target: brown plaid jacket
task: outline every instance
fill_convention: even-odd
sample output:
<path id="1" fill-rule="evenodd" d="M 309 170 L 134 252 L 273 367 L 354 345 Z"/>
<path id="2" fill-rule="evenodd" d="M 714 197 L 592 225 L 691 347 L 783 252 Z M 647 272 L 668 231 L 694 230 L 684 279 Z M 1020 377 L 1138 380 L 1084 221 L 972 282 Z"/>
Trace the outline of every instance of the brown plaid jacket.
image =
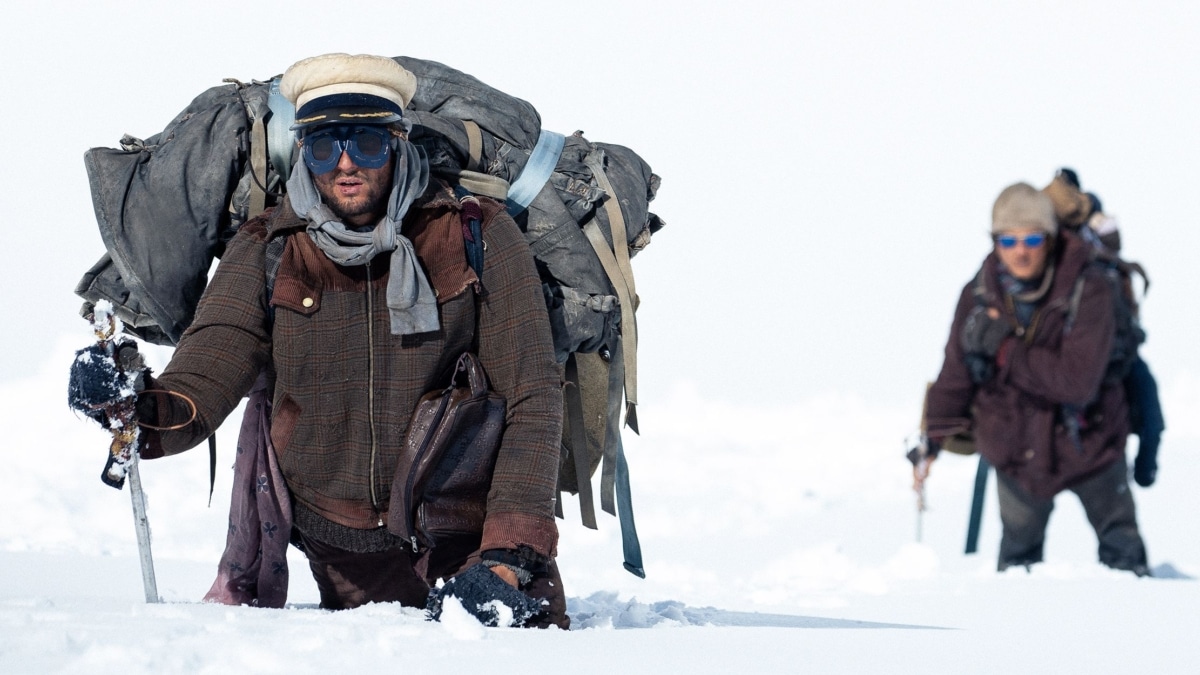
<path id="1" fill-rule="evenodd" d="M 342 267 L 330 261 L 307 236 L 289 236 L 270 299 L 267 295 L 264 260 L 266 244 L 273 237 L 302 232 L 305 224 L 286 203 L 243 226 L 232 239 L 171 362 L 152 386 L 185 394 L 197 403 L 198 415 L 192 424 L 154 439 L 144 455 L 173 454 L 195 446 L 213 432 L 249 390 L 260 370 L 270 362 L 276 374 L 271 438 L 292 498 L 330 521 L 349 527 L 367 529 L 386 524 L 392 475 L 412 411 L 421 395 L 443 385 L 459 354 L 472 347 L 478 325 L 478 354 L 493 388 L 507 399 L 506 425 L 491 488 L 481 550 L 527 546 L 544 555 L 554 556 L 558 535 L 553 515 L 562 420 L 561 373 L 554 357 L 550 329 L 539 280 L 524 237 L 499 203 L 483 198 L 485 257 L 483 280 L 478 280 L 466 261 L 458 202 L 446 186 L 433 186 L 405 217 L 404 228 L 438 297 L 441 327 L 436 333 L 392 336 L 385 299 L 390 255 L 380 255 L 367 266 Z M 159 422 L 167 424 L 181 414 L 175 398 L 170 411 L 160 411 Z"/>

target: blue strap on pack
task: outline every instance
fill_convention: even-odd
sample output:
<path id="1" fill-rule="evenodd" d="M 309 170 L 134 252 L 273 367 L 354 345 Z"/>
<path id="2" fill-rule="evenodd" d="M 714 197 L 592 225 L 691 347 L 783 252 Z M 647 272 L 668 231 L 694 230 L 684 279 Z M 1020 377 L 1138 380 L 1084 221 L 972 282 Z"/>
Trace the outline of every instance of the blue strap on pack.
<path id="1" fill-rule="evenodd" d="M 627 571 L 636 576 L 644 579 L 646 575 L 644 568 L 640 543 L 634 521 L 628 466 L 624 453 L 623 446 L 618 435 L 617 462 L 615 476 L 616 494 L 624 560 L 623 566 Z"/>
<path id="2" fill-rule="evenodd" d="M 270 82 L 268 97 L 268 107 L 271 112 L 271 118 L 267 123 L 268 157 L 282 181 L 287 182 L 292 166 L 292 153 L 295 147 L 296 135 L 290 128 L 295 122 L 295 107 L 280 93 L 280 81 L 278 77 Z"/>
<path id="3" fill-rule="evenodd" d="M 542 129 L 529 159 L 517 179 L 510 186 L 506 203 L 506 209 L 510 216 L 514 217 L 526 209 L 549 179 L 557 164 L 565 143 L 565 136 Z"/>

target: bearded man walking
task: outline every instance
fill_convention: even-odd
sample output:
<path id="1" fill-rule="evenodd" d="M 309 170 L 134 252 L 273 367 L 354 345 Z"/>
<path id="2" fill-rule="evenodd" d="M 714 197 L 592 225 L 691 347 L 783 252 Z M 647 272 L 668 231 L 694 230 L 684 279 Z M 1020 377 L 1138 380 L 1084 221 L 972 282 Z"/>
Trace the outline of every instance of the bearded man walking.
<path id="1" fill-rule="evenodd" d="M 569 626 L 562 587 L 554 560 L 558 536 L 554 515 L 562 420 L 561 373 L 556 363 L 540 281 L 524 237 L 500 203 L 483 197 L 463 199 L 430 172 L 426 156 L 406 139 L 411 126 L 403 112 L 416 90 L 415 76 L 387 57 L 333 54 L 301 60 L 286 71 L 279 88 L 295 106 L 300 149 L 281 203 L 236 231 L 170 363 L 158 377 L 147 377 L 146 390 L 171 394 L 138 397 L 138 420 L 153 426 L 182 428 L 146 433 L 143 458 L 180 453 L 208 438 L 265 371 L 269 385 L 269 441 L 291 503 L 292 541 L 306 553 L 324 608 L 350 608 L 374 601 L 425 607 L 431 586 L 440 578 L 473 580 L 458 587 L 486 596 L 497 586 L 519 589 L 542 604 L 536 625 Z M 508 402 L 480 529 L 464 531 L 429 550 L 389 529 L 393 479 L 413 412 L 422 396 L 443 387 L 464 352 L 476 354 L 493 390 Z M 482 223 L 482 274 L 468 262 L 464 208 Z"/>

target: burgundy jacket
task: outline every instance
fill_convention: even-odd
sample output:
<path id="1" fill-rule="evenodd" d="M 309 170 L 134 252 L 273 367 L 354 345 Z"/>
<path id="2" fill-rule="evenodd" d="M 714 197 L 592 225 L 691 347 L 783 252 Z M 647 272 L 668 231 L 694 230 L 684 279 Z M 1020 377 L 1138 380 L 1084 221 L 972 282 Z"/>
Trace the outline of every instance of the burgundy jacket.
<path id="1" fill-rule="evenodd" d="M 1063 232 L 1052 256 L 1054 267 L 1051 287 L 1039 302 L 1029 326 L 1005 340 L 994 378 L 978 386 L 971 383 L 960 339 L 966 315 L 981 301 L 976 297 L 976 279 L 964 286 L 956 311 L 939 376 L 929 392 L 927 404 L 928 433 L 935 441 L 968 429 L 973 433 L 977 450 L 994 466 L 1039 498 L 1047 498 L 1123 458 L 1129 428 L 1127 404 L 1122 383 L 1104 381 L 1116 328 L 1112 286 L 1102 270 L 1090 264 L 1091 248 L 1076 236 Z M 998 258 L 993 251 L 982 264 L 983 303 L 997 309 L 1017 327 L 1012 303 L 998 284 Z M 1077 441 L 1065 421 L 1064 405 L 1076 410 L 1080 429 Z M 1082 282 L 1074 323 L 1067 329 L 1069 309 L 1080 278 Z"/>
<path id="2" fill-rule="evenodd" d="M 485 263 L 477 318 L 476 278 L 466 261 L 458 202 L 445 186 L 434 186 L 412 208 L 403 225 L 438 298 L 441 327 L 436 333 L 402 336 L 391 335 L 385 296 L 390 255 L 380 255 L 368 266 L 342 267 L 330 261 L 303 232 L 304 223 L 287 203 L 242 227 L 230 244 L 172 360 L 152 386 L 182 393 L 194 400 L 200 414 L 189 427 L 155 436 L 145 457 L 184 451 L 208 437 L 249 390 L 268 360 L 276 372 L 270 438 L 292 498 L 327 519 L 346 527 L 368 529 L 386 524 L 392 478 L 412 411 L 421 395 L 441 386 L 461 352 L 472 347 L 478 326 L 478 354 L 492 387 L 507 400 L 506 424 L 489 494 L 481 550 L 527 546 L 545 556 L 556 555 L 557 529 L 553 517 L 562 423 L 561 372 L 556 362 L 540 283 L 525 238 L 500 204 L 483 198 Z M 269 302 L 264 279 L 264 253 L 268 239 L 291 231 Z M 172 397 L 169 413 L 159 415 L 160 425 L 187 417 Z"/>

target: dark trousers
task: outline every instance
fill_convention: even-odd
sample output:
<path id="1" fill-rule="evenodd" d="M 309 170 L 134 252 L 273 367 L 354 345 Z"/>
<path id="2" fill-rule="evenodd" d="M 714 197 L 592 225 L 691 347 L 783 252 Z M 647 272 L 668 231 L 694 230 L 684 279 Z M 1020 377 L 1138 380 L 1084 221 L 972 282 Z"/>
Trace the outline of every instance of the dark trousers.
<path id="1" fill-rule="evenodd" d="M 1135 507 L 1127 478 L 1127 465 L 1120 459 L 1104 470 L 1069 488 L 1078 496 L 1099 541 L 1098 552 L 1100 562 L 1112 568 L 1133 571 L 1140 575 L 1147 573 L 1147 559 L 1144 544 L 1137 528 Z M 1045 532 L 1054 504 L 1052 499 L 1040 499 L 1031 495 L 1005 474 L 997 471 L 1000 514 L 1003 526 L 998 565 L 1000 571 L 1015 565 L 1028 565 L 1042 561 Z"/>
<path id="2" fill-rule="evenodd" d="M 449 577 L 477 562 L 478 537 L 468 537 L 463 541 L 449 541 L 431 553 L 415 554 L 403 548 L 371 553 L 355 553 L 332 546 L 306 536 L 296 530 L 320 593 L 320 606 L 325 609 L 350 609 L 372 602 L 398 602 L 405 606 L 424 608 L 430 588 L 438 579 Z M 531 597 L 547 600 L 547 610 L 528 625 L 539 627 L 556 626 L 569 629 L 569 619 L 566 613 L 566 598 L 555 560 L 550 560 L 546 574 L 535 578 L 521 590 Z"/>

